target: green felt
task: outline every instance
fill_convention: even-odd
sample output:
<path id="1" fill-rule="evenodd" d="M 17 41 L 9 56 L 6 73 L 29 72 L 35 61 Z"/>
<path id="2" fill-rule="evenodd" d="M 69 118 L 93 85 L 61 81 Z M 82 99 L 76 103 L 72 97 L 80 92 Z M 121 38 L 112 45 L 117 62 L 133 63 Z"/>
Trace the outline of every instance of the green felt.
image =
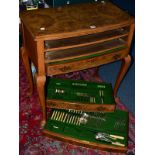
<path id="1" fill-rule="evenodd" d="M 91 112 L 86 112 L 86 114 L 90 115 L 87 117 L 87 121 L 86 123 L 82 123 L 79 125 L 77 125 L 77 120 L 82 117 L 84 116 L 84 112 L 80 113 L 74 110 L 71 111 L 67 110 L 57 109 L 53 109 L 51 115 L 52 116 L 54 116 L 54 110 L 56 112 L 57 110 L 57 115 L 55 115 L 55 117 L 50 117 L 47 122 L 44 128 L 44 129 L 67 136 L 82 140 L 104 144 L 113 145 L 111 142 L 107 142 L 98 140 L 95 139 L 95 135 L 99 132 L 120 136 L 124 137 L 124 139 L 117 139 L 111 141 L 116 142 L 118 142 L 127 146 L 128 128 L 128 112 L 117 110 L 114 112 L 107 113 Z M 68 120 L 72 120 L 72 118 L 74 118 L 71 122 Z M 63 117 L 61 117 L 62 115 L 63 113 Z M 67 115 L 66 119 L 65 115 Z M 76 118 L 78 118 L 78 119 L 74 119 Z"/>
<path id="2" fill-rule="evenodd" d="M 102 83 L 88 82 L 80 80 L 70 80 L 54 78 L 50 78 L 48 82 L 47 83 L 47 99 L 53 99 L 62 100 L 70 102 L 74 102 L 98 104 L 115 104 L 114 98 L 113 95 L 112 85 L 108 83 Z M 58 92 L 56 91 L 59 90 L 60 92 Z M 62 92 L 61 94 L 61 90 Z"/>
<path id="3" fill-rule="evenodd" d="M 113 49 L 98 53 L 89 55 L 88 56 L 84 56 L 77 58 L 70 59 L 59 61 L 50 62 L 47 64 L 60 64 L 69 62 L 82 60 L 91 58 L 103 55 L 104 54 L 106 54 L 118 51 L 123 49 L 127 47 L 123 45 L 123 46 L 118 47 Z"/>

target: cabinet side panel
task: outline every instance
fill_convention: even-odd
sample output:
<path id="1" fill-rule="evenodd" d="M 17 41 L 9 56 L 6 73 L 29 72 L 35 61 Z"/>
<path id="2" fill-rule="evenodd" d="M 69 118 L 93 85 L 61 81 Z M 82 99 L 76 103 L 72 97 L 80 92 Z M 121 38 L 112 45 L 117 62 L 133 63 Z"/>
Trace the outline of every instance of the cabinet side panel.
<path id="1" fill-rule="evenodd" d="M 38 58 L 37 54 L 36 43 L 33 39 L 31 35 L 24 25 L 23 26 L 23 37 L 24 43 L 23 41 L 24 45 L 24 46 L 28 54 L 28 55 L 34 64 L 37 69 L 38 67 L 37 58 Z"/>

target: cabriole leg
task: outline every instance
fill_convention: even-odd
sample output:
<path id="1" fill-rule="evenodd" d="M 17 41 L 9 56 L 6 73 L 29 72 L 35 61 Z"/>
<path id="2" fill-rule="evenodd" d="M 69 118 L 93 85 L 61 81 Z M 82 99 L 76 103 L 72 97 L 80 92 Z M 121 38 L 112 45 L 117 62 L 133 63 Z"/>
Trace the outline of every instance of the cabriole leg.
<path id="1" fill-rule="evenodd" d="M 130 65 L 131 61 L 131 56 L 129 55 L 124 58 L 122 60 L 121 68 L 117 77 L 114 88 L 114 97 L 117 97 L 117 92 L 121 82 L 125 75 Z"/>
<path id="2" fill-rule="evenodd" d="M 44 88 L 46 80 L 46 76 L 45 75 L 41 75 L 41 76 L 37 74 L 34 76 L 36 77 L 36 81 L 37 89 L 39 97 L 40 104 L 42 108 L 42 115 L 43 113 L 41 124 L 42 128 L 45 124 L 46 122 L 46 112 L 45 97 Z"/>
<path id="3" fill-rule="evenodd" d="M 29 61 L 29 58 L 26 51 L 24 47 L 20 47 L 22 48 L 20 49 L 23 62 L 23 63 L 25 67 L 26 72 L 29 83 L 29 92 L 26 94 L 29 96 L 31 96 L 33 92 L 33 82 L 31 69 Z"/>

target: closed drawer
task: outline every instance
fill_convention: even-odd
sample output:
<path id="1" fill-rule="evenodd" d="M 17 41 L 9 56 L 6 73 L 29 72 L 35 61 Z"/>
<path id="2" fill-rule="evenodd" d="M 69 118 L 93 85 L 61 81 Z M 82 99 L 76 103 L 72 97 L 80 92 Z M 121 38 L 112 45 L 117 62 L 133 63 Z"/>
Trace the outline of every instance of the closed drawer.
<path id="1" fill-rule="evenodd" d="M 54 75 L 67 73 L 75 71 L 81 70 L 98 66 L 104 64 L 116 61 L 117 60 L 119 60 L 126 56 L 127 56 L 129 50 L 127 49 L 129 48 L 126 48 L 122 49 L 118 49 L 117 51 L 110 53 L 104 54 L 100 53 L 100 55 L 96 55 L 91 57 L 85 57 L 82 59 L 74 59 L 63 61 L 56 62 L 52 63 L 48 63 L 44 66 L 46 66 L 46 71 L 47 75 Z"/>

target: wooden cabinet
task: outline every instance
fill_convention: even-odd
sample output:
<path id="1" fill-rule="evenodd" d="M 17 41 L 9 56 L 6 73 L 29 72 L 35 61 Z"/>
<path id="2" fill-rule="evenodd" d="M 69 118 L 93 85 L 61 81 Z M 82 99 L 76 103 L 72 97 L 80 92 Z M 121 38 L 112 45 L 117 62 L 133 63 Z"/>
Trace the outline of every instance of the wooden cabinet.
<path id="1" fill-rule="evenodd" d="M 25 66 L 29 81 L 30 85 L 30 94 L 32 94 L 33 86 L 31 72 L 29 62 L 29 58 L 35 66 L 37 71 L 36 76 L 36 82 L 40 103 L 43 109 L 43 125 L 46 121 L 46 101 L 45 92 L 44 88 L 46 80 L 46 76 L 51 75 L 63 74 L 66 73 L 98 66 L 119 60 L 122 60 L 122 65 L 115 84 L 114 91 L 114 96 L 116 96 L 119 85 L 125 74 L 130 64 L 131 60 L 129 53 L 129 51 L 134 31 L 134 19 L 126 13 L 120 9 L 109 2 L 104 3 L 98 2 L 93 2 L 95 3 L 79 4 L 71 6 L 65 6 L 61 8 L 51 8 L 41 9 L 29 11 L 25 11 L 20 14 L 22 24 L 23 42 L 23 46 L 21 49 L 23 61 Z"/>

